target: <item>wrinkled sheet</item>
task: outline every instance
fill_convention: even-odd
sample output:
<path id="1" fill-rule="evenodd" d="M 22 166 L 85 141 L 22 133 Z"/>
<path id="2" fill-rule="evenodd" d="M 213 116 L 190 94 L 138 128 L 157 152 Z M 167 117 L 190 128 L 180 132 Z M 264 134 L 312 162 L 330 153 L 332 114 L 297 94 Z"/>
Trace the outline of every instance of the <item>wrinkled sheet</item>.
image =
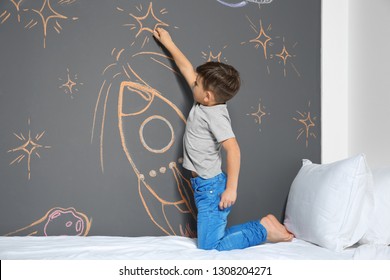
<path id="1" fill-rule="evenodd" d="M 354 259 L 355 252 L 359 251 L 360 258 L 376 258 L 374 251 L 367 252 L 355 247 L 349 248 L 341 252 L 334 252 L 296 238 L 292 242 L 284 243 L 266 243 L 245 249 L 220 252 L 214 250 L 208 251 L 197 249 L 196 244 L 196 239 L 175 236 L 153 237 L 129 237 L 95 236 L 84 237 L 68 236 L 44 237 L 0 237 L 0 260 L 28 260 L 33 259 L 44 260 L 49 259 L 66 260 L 70 259 L 85 260 L 122 260 L 126 259 L 135 260 L 161 259 L 174 260 L 199 260 L 222 259 L 251 260 L 255 259 L 270 260 L 331 260 Z M 386 252 L 382 252 L 379 258 L 383 257 Z"/>
<path id="2" fill-rule="evenodd" d="M 359 260 L 390 260 L 390 247 L 385 245 L 377 245 L 363 244 L 365 245 L 360 245 L 356 250 L 354 254 L 354 259 Z"/>

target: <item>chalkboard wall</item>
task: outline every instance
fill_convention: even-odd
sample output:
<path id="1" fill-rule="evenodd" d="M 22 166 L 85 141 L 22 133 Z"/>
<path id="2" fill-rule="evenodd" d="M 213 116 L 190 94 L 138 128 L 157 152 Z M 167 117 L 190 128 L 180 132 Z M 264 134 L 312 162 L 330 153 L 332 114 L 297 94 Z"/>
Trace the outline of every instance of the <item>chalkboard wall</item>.
<path id="1" fill-rule="evenodd" d="M 304 158 L 320 163 L 321 140 L 320 81 L 320 38 L 321 2 L 317 0 L 225 0 L 172 0 L 158 1 L 100 0 L 34 0 L 17 1 L 5 0 L 0 2 L 0 209 L 0 235 L 118 235 L 123 236 L 168 235 L 196 236 L 196 210 L 193 203 L 188 171 L 182 169 L 182 139 L 187 115 L 192 104 L 191 92 L 169 55 L 152 37 L 152 30 L 157 26 L 168 29 L 174 40 L 195 66 L 210 60 L 216 60 L 234 65 L 240 72 L 243 84 L 237 96 L 228 103 L 234 131 L 241 148 L 242 160 L 237 202 L 230 216 L 229 225 L 257 219 L 271 212 L 282 220 L 290 186 Z"/>

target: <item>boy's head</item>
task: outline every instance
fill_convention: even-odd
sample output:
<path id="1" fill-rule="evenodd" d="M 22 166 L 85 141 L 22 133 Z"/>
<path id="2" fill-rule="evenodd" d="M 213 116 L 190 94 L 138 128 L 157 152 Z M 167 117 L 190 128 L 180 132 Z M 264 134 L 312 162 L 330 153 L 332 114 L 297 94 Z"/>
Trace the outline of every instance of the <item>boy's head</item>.
<path id="1" fill-rule="evenodd" d="M 239 73 L 235 68 L 229 65 L 219 62 L 207 62 L 201 65 L 196 68 L 196 70 L 198 77 L 202 84 L 204 90 L 213 92 L 215 101 L 219 103 L 224 103 L 234 97 L 238 91 L 241 83 Z"/>

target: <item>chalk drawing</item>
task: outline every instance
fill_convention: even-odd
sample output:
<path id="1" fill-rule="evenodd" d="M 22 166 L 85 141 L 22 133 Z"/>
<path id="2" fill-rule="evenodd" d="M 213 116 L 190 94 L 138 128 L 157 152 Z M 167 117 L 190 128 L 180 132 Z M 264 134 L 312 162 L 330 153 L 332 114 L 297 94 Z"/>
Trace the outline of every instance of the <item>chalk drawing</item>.
<path id="1" fill-rule="evenodd" d="M 316 126 L 316 122 L 317 118 L 316 116 L 313 117 L 310 110 L 310 100 L 308 103 L 308 110 L 303 112 L 297 111 L 298 116 L 293 118 L 293 120 L 297 121 L 302 127 L 298 130 L 298 135 L 296 139 L 299 140 L 299 139 L 302 135 L 305 139 L 306 149 L 308 146 L 309 142 L 309 138 L 311 137 L 316 139 L 317 138 L 316 134 L 311 130 Z"/>
<path id="2" fill-rule="evenodd" d="M 256 110 L 255 111 L 251 113 L 247 113 L 246 115 L 254 118 L 254 122 L 259 125 L 259 131 L 261 131 L 261 127 L 263 119 L 266 116 L 271 114 L 265 111 L 266 109 L 266 107 L 262 105 L 261 99 L 260 99 Z M 250 107 L 253 109 L 254 109 L 254 107 Z"/>
<path id="3" fill-rule="evenodd" d="M 208 52 L 206 52 L 202 51 L 202 58 L 208 62 L 213 61 L 215 61 L 227 63 L 228 61 L 226 57 L 222 57 L 222 51 L 227 48 L 227 45 L 226 45 L 222 48 L 223 49 L 215 54 L 214 54 L 210 46 L 208 46 Z"/>
<path id="4" fill-rule="evenodd" d="M 20 6 L 23 1 L 23 0 L 16 1 L 14 0 L 8 0 L 8 8 L 7 5 L 2 5 L 2 7 L 0 9 L 0 24 L 2 24 L 4 23 L 11 18 L 12 18 L 13 15 L 16 15 L 17 17 L 18 22 L 20 23 L 21 19 L 21 11 Z"/>
<path id="5" fill-rule="evenodd" d="M 62 6 L 74 4 L 75 0 L 70 0 L 66 1 L 62 0 L 56 2 L 52 0 L 44 0 L 40 8 L 32 8 L 36 3 L 36 1 L 30 0 L 24 0 L 18 1 L 12 0 L 8 0 L 11 7 L 3 11 L 0 10 L 0 24 L 4 23 L 10 18 L 12 14 L 16 14 L 18 19 L 18 23 L 23 24 L 26 29 L 31 29 L 36 27 L 42 25 L 43 33 L 43 47 L 46 48 L 46 41 L 48 34 L 48 29 L 54 29 L 58 34 L 61 33 L 62 29 L 61 23 L 65 21 L 74 21 L 78 20 L 78 17 L 70 17 L 60 13 L 56 9 L 58 5 Z M 37 15 L 38 19 L 33 18 L 29 19 Z M 23 23 L 21 21 L 22 16 L 25 22 Z"/>
<path id="6" fill-rule="evenodd" d="M 298 56 L 295 56 L 297 55 L 292 53 L 293 49 L 299 44 L 297 42 L 287 47 L 287 45 L 285 37 L 275 36 L 275 49 L 278 48 L 280 52 L 274 52 L 276 53 L 270 55 L 270 59 L 273 59 L 277 61 L 277 63 L 283 67 L 283 74 L 285 78 L 287 75 L 287 71 L 289 65 L 294 70 L 298 77 L 301 77 L 301 75 L 297 68 L 293 62 L 293 60 Z"/>
<path id="7" fill-rule="evenodd" d="M 90 230 L 92 223 L 92 218 L 88 218 L 85 214 L 77 211 L 73 207 L 67 208 L 56 207 L 50 209 L 43 217 L 35 221 L 27 226 L 7 234 L 4 236 L 55 236 L 59 235 L 78 236 L 87 236 Z"/>
<path id="8" fill-rule="evenodd" d="M 259 21 L 259 26 L 254 23 L 247 15 L 246 17 L 250 24 L 250 28 L 257 34 L 255 38 L 253 38 L 248 41 L 241 42 L 241 45 L 250 44 L 254 45 L 255 49 L 261 49 L 263 54 L 268 74 L 271 74 L 272 61 L 277 65 L 281 65 L 283 69 L 283 76 L 286 77 L 287 75 L 287 67 L 290 66 L 294 70 L 298 77 L 302 76 L 293 62 L 293 61 L 298 56 L 292 51 L 298 44 L 298 42 L 293 43 L 292 45 L 288 45 L 286 42 L 285 36 L 277 36 L 271 34 L 272 30 L 272 25 L 270 24 L 265 28 L 261 19 Z"/>
<path id="9" fill-rule="evenodd" d="M 250 24 L 250 28 L 258 35 L 256 37 L 251 39 L 247 42 L 241 42 L 241 46 L 242 45 L 250 43 L 254 45 L 255 49 L 259 49 L 261 47 L 262 53 L 263 51 L 264 59 L 267 60 L 268 58 L 268 49 L 273 45 L 272 41 L 272 37 L 268 34 L 272 29 L 271 24 L 266 28 L 264 28 L 263 24 L 260 18 L 259 23 L 259 28 L 247 15 L 246 17 Z"/>
<path id="10" fill-rule="evenodd" d="M 78 82 L 78 75 L 76 74 L 71 78 L 70 72 L 68 68 L 67 69 L 67 76 L 66 81 L 64 84 L 64 79 L 60 78 L 58 79 L 60 80 L 62 84 L 58 87 L 63 89 L 65 93 L 70 95 L 71 99 L 73 99 L 75 94 L 79 91 L 78 89 L 78 85 L 83 85 L 83 83 L 82 82 Z"/>
<path id="11" fill-rule="evenodd" d="M 249 3 L 254 3 L 259 5 L 259 7 L 263 4 L 269 4 L 273 2 L 273 0 L 252 0 L 236 1 L 216 0 L 220 3 L 226 6 L 233 8 L 240 8 L 245 6 Z"/>
<path id="12" fill-rule="evenodd" d="M 91 144 L 94 140 L 95 134 L 99 135 L 100 164 L 102 172 L 105 173 L 104 143 L 106 136 L 106 120 L 109 109 L 108 100 L 113 97 L 118 100 L 117 112 L 118 132 L 122 149 L 127 161 L 137 177 L 137 192 L 144 208 L 151 221 L 163 232 L 168 235 L 178 235 L 195 236 L 194 230 L 190 230 L 189 223 L 178 222 L 184 216 L 195 223 L 196 217 L 195 208 L 192 201 L 193 193 L 189 179 L 184 176 L 181 166 L 183 158 L 178 158 L 182 143 L 180 139 L 184 131 L 186 119 L 180 109 L 170 100 L 146 81 L 149 77 L 148 72 L 142 76 L 133 67 L 133 61 L 140 60 L 153 64 L 153 71 L 170 71 L 182 79 L 182 75 L 171 66 L 172 58 L 162 53 L 151 51 L 141 51 L 132 53 L 134 43 L 128 48 L 112 49 L 111 55 L 114 59 L 113 63 L 105 67 L 102 73 L 104 80 L 102 84 L 96 101 L 93 119 L 91 138 Z M 153 6 L 151 2 L 145 15 L 142 5 L 136 7 L 144 16 L 134 16 L 134 13 L 130 13 L 131 17 L 136 20 L 138 24 L 130 25 L 132 30 L 138 31 L 134 36 L 134 42 L 145 33 L 146 38 L 151 37 L 153 29 L 158 26 L 166 26 L 164 22 L 158 19 L 153 11 Z M 143 39 L 141 49 L 148 43 L 148 39 Z M 161 9 L 159 14 L 163 15 L 167 13 L 166 9 Z M 146 27 L 143 20 L 148 19 L 150 26 Z M 124 11 L 124 8 L 116 8 L 120 11 Z"/>
<path id="13" fill-rule="evenodd" d="M 136 32 L 134 40 L 131 44 L 132 47 L 139 38 L 137 38 L 141 35 L 145 35 L 142 40 L 141 49 L 147 44 L 148 44 L 150 40 L 150 36 L 157 27 L 166 27 L 171 26 L 159 18 L 163 16 L 168 13 L 167 9 L 163 8 L 156 12 L 154 11 L 152 2 L 150 2 L 146 12 L 142 4 L 136 5 L 137 12 L 141 15 L 136 15 L 133 13 L 128 13 L 124 8 L 117 6 L 117 11 L 128 14 L 130 17 L 130 22 L 122 25 L 128 27 Z M 173 28 L 179 28 L 174 26 Z"/>
<path id="14" fill-rule="evenodd" d="M 29 127 L 27 138 L 21 133 L 14 133 L 14 134 L 18 140 L 22 141 L 23 144 L 19 146 L 7 151 L 10 152 L 14 152 L 21 153 L 9 164 L 12 165 L 15 163 L 19 163 L 25 158 L 27 158 L 27 165 L 28 181 L 31 177 L 31 163 L 32 155 L 36 155 L 39 159 L 41 157 L 38 151 L 43 148 L 48 150 L 51 146 L 42 145 L 37 142 L 45 135 L 45 131 L 39 133 L 34 137 L 31 136 L 31 131 Z M 30 127 L 30 119 L 28 119 L 28 126 Z"/>

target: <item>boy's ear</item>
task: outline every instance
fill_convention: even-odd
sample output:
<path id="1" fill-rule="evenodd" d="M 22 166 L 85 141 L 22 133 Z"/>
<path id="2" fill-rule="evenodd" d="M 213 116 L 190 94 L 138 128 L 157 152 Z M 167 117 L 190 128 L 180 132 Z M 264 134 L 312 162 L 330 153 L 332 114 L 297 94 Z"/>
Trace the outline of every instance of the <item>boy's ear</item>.
<path id="1" fill-rule="evenodd" d="M 210 102 L 214 101 L 215 97 L 214 99 L 214 93 L 212 91 L 208 90 L 206 92 L 205 100 L 206 102 Z"/>

